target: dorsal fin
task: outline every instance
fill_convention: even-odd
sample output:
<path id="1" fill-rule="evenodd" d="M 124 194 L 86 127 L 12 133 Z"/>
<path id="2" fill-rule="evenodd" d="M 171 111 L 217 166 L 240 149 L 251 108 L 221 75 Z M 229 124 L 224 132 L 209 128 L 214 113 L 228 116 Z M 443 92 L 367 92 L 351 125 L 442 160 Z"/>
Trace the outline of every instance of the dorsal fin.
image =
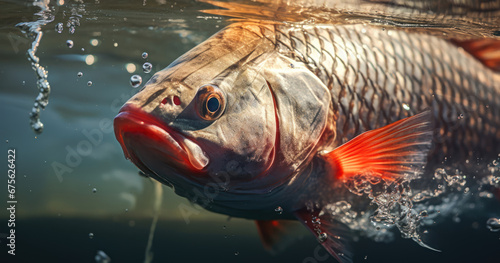
<path id="1" fill-rule="evenodd" d="M 500 72 L 500 39 L 484 38 L 485 39 L 465 40 L 451 40 L 454 44 L 462 48 L 480 61 L 486 66 L 490 68 L 495 71 Z"/>
<path id="2" fill-rule="evenodd" d="M 363 133 L 332 151 L 323 155 L 325 159 L 331 166 L 333 175 L 336 179 L 345 180 L 359 174 L 368 174 L 385 180 L 392 181 L 421 169 L 426 162 L 426 158 L 432 142 L 433 133 L 432 132 L 431 113 L 429 110 L 422 113 L 401 120 L 377 129 L 368 131 Z"/>

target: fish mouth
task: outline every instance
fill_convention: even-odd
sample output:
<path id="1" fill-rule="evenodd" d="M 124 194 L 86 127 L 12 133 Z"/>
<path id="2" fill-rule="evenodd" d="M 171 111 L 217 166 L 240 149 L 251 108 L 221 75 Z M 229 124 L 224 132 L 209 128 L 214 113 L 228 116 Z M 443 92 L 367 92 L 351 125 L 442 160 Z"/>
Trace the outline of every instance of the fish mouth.
<path id="1" fill-rule="evenodd" d="M 161 120 L 137 107 L 130 105 L 125 105 L 114 119 L 114 127 L 115 135 L 122 148 L 126 158 L 131 160 L 139 169 L 148 174 L 156 174 L 155 171 L 169 167 L 181 172 L 187 172 L 194 173 L 201 172 L 208 165 L 209 159 L 207 155 L 196 142 L 187 138 L 171 128 L 164 124 Z"/>

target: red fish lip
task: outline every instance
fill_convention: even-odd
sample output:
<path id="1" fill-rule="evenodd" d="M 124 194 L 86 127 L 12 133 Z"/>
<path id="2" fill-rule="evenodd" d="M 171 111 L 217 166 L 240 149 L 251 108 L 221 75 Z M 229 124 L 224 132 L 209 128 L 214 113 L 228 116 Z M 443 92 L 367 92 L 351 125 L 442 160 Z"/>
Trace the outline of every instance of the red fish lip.
<path id="1" fill-rule="evenodd" d="M 151 172 L 152 170 L 149 164 L 153 162 L 167 165 L 180 170 L 184 170 L 192 172 L 198 172 L 204 169 L 208 163 L 208 157 L 197 144 L 164 124 L 157 118 L 134 106 L 125 105 L 114 119 L 114 125 L 115 135 L 122 148 L 126 158 L 130 159 L 136 166 L 145 172 Z"/>

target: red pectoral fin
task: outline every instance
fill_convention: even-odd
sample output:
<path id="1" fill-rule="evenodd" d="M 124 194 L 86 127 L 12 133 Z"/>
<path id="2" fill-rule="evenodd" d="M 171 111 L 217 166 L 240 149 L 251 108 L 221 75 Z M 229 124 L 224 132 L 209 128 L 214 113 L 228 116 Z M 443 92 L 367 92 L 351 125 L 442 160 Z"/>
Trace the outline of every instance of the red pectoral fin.
<path id="1" fill-rule="evenodd" d="M 480 39 L 460 41 L 456 40 L 453 41 L 456 45 L 461 47 L 488 67 L 496 71 L 500 72 L 500 39 L 483 38 L 485 39 Z"/>
<path id="2" fill-rule="evenodd" d="M 334 222 L 327 213 L 320 213 L 318 210 L 310 211 L 306 209 L 303 209 L 295 212 L 295 215 L 300 222 L 311 232 L 315 235 L 320 243 L 328 252 L 331 255 L 340 263 L 347 263 L 352 262 L 352 253 L 348 247 L 348 239 L 349 235 L 346 227 Z"/>
<path id="3" fill-rule="evenodd" d="M 335 176 L 341 180 L 345 180 L 356 175 L 366 173 L 380 178 L 386 180 L 392 181 L 405 175 L 420 170 L 426 162 L 426 158 L 432 142 L 432 136 L 431 111 L 426 111 L 411 117 L 406 118 L 381 128 L 365 132 L 332 151 L 323 155 L 329 164 L 330 163 L 334 171 Z"/>
<path id="4" fill-rule="evenodd" d="M 295 237 L 294 233 L 289 232 L 295 232 L 296 225 L 300 226 L 296 221 L 276 220 L 270 220 L 266 221 L 262 220 L 255 221 L 263 244 L 265 249 L 272 252 L 278 252 L 284 249 L 288 245 L 292 242 Z"/>

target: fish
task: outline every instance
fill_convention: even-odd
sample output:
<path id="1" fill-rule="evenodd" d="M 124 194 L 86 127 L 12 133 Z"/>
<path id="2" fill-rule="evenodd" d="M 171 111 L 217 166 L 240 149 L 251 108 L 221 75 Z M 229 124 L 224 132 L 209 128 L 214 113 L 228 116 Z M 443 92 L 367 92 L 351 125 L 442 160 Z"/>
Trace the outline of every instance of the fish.
<path id="1" fill-rule="evenodd" d="M 124 104 L 114 121 L 115 135 L 126 157 L 148 176 L 174 189 L 175 193 L 210 211 L 230 216 L 256 220 L 264 246 L 271 247 L 280 240 L 287 227 L 287 220 L 297 220 L 309 230 L 323 247 L 339 262 L 352 262 L 352 252 L 349 245 L 352 234 L 346 224 L 348 218 L 359 217 L 381 220 L 390 216 L 403 234 L 425 247 L 433 249 L 423 241 L 417 231 L 419 219 L 426 216 L 412 210 L 412 194 L 408 182 L 430 182 L 437 167 L 453 167 L 479 175 L 489 168 L 480 164 L 496 160 L 500 151 L 500 75 L 488 62 L 498 60 L 498 53 L 485 52 L 484 45 L 460 44 L 435 36 L 363 25 L 311 24 L 292 24 L 258 21 L 234 22 L 180 57 L 163 70 L 156 72 L 140 91 Z M 372 214 L 363 212 L 346 216 L 351 206 L 365 211 L 374 201 L 380 207 Z M 396 202 L 382 201 L 397 196 L 398 213 L 395 217 L 391 212 Z"/>

